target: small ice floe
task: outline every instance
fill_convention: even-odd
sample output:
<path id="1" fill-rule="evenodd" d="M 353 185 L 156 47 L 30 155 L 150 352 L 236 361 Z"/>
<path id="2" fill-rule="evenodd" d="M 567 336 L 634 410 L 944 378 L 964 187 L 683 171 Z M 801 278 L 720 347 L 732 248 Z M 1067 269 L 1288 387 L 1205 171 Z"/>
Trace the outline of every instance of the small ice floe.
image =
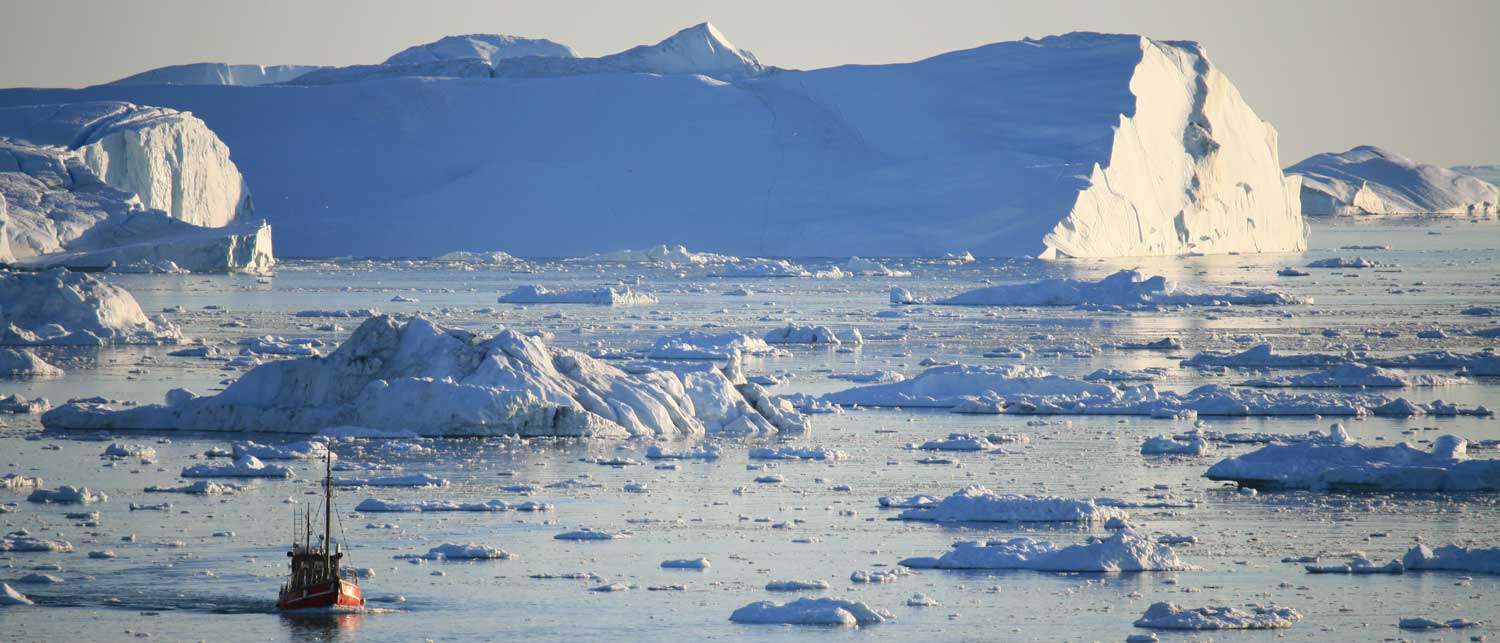
<path id="1" fill-rule="evenodd" d="M 1140 447 L 1140 454 L 1145 455 L 1172 455 L 1201 456 L 1207 454 L 1214 449 L 1208 441 L 1200 437 L 1179 440 L 1172 436 L 1160 435 L 1147 438 Z"/>
<path id="2" fill-rule="evenodd" d="M 1069 279 L 1049 279 L 1031 283 L 994 286 L 971 291 L 933 302 L 940 305 L 977 306 L 1043 306 L 1114 307 L 1132 309 L 1151 309 L 1163 306 L 1280 305 L 1312 303 L 1310 300 L 1270 291 L 1230 291 L 1194 292 L 1182 290 L 1164 276 L 1149 277 L 1135 270 L 1123 270 L 1097 281 L 1088 281 Z"/>
<path id="3" fill-rule="evenodd" d="M 755 602 L 735 610 L 729 620 L 736 623 L 761 624 L 830 625 L 850 627 L 882 623 L 895 618 L 889 611 L 871 608 L 864 603 L 830 598 L 802 598 L 788 603 L 765 601 Z"/>
<path id="4" fill-rule="evenodd" d="M 1196 544 L 1198 540 L 1197 536 L 1188 535 L 1164 534 L 1157 537 L 1157 543 L 1165 545 L 1183 545 Z"/>
<path id="5" fill-rule="evenodd" d="M 357 479 L 340 479 L 333 481 L 336 486 L 402 487 L 431 488 L 440 488 L 449 486 L 450 482 L 445 479 L 423 473 L 398 476 L 380 477 Z"/>
<path id="6" fill-rule="evenodd" d="M 689 330 L 659 339 L 644 355 L 649 359 L 672 360 L 736 360 L 741 357 L 784 354 L 782 350 L 771 346 L 765 340 L 740 332 L 715 333 L 698 330 Z"/>
<path id="7" fill-rule="evenodd" d="M 1087 381 L 1124 382 L 1154 381 L 1162 379 L 1163 375 L 1161 371 L 1152 369 L 1138 370 L 1098 369 L 1082 377 Z"/>
<path id="8" fill-rule="evenodd" d="M 427 553 L 418 555 L 412 554 L 395 556 L 399 559 L 447 560 L 481 560 L 512 559 L 516 555 L 501 549 L 472 543 L 462 544 L 445 543 L 431 548 Z"/>
<path id="9" fill-rule="evenodd" d="M 87 553 L 87 557 L 90 559 L 97 559 L 106 560 L 118 558 L 118 555 L 112 550 L 95 550 Z"/>
<path id="10" fill-rule="evenodd" d="M 60 584 L 64 582 L 62 578 L 51 574 L 41 573 L 31 573 L 19 577 L 14 580 L 19 584 Z"/>
<path id="11" fill-rule="evenodd" d="M 139 458 L 146 460 L 155 460 L 157 451 L 151 446 L 111 442 L 100 456 L 104 458 L 115 459 Z"/>
<path id="12" fill-rule="evenodd" d="M 1290 444 L 1271 444 L 1251 453 L 1224 459 L 1212 466 L 1204 475 L 1207 479 L 1230 481 L 1250 488 L 1375 491 L 1500 491 L 1500 460 L 1469 460 L 1467 454 L 1467 441 L 1453 436 L 1441 436 L 1433 441 L 1431 451 L 1423 451 L 1405 443 L 1384 447 L 1371 447 L 1358 444 L 1338 424 L 1334 424 L 1327 438 Z"/>
<path id="13" fill-rule="evenodd" d="M 1450 545 L 1433 548 L 1419 544 L 1408 551 L 1401 560 L 1408 571 L 1433 570 L 1458 571 L 1487 574 L 1500 574 L 1500 547 L 1492 548 L 1466 548 L 1455 545 Z"/>
<path id="14" fill-rule="evenodd" d="M 12 491 L 16 491 L 29 488 L 39 488 L 45 483 L 41 477 L 28 477 L 13 473 L 8 473 L 0 477 L 0 489 L 4 489 Z"/>
<path id="15" fill-rule="evenodd" d="M 238 442 L 233 445 L 233 453 L 236 458 L 248 455 L 265 460 L 321 460 L 331 455 L 333 459 L 337 460 L 337 454 L 330 454 L 327 444 L 320 440 L 308 440 L 276 446 L 259 444 L 254 442 Z"/>
<path id="16" fill-rule="evenodd" d="M 325 345 L 325 341 L 314 338 L 287 338 L 270 335 L 244 338 L 238 341 L 241 356 L 263 355 L 284 356 L 320 356 Z"/>
<path id="17" fill-rule="evenodd" d="M 856 383 L 876 384 L 901 382 L 906 379 L 904 375 L 896 371 L 884 370 L 879 370 L 867 373 L 837 373 L 827 376 L 831 379 L 841 380 Z"/>
<path id="18" fill-rule="evenodd" d="M 1056 497 L 1009 494 L 999 494 L 981 486 L 971 486 L 960 490 L 934 504 L 919 506 L 902 512 L 898 518 L 904 520 L 944 522 L 1069 522 L 1102 523 L 1112 518 L 1128 519 L 1128 513 L 1118 508 L 1101 503 L 1101 499 L 1072 499 Z"/>
<path id="19" fill-rule="evenodd" d="M 855 275 L 884 277 L 889 278 L 899 278 L 910 277 L 912 273 L 908 271 L 892 269 L 885 265 L 875 261 L 854 256 L 844 265 L 844 270 Z"/>
<path id="20" fill-rule="evenodd" d="M 1245 386 L 1266 388 L 1276 387 L 1339 388 L 1343 387 L 1360 388 L 1398 388 L 1446 386 L 1467 383 L 1464 378 L 1430 374 L 1405 375 L 1399 372 L 1375 366 L 1351 363 L 1307 374 L 1246 380 Z"/>
<path id="21" fill-rule="evenodd" d="M 320 310 L 314 309 L 298 311 L 292 314 L 297 318 L 336 318 L 343 319 L 372 317 L 380 314 L 377 309 L 350 309 Z"/>
<path id="22" fill-rule="evenodd" d="M 594 541 L 613 540 L 630 538 L 632 536 L 631 532 L 614 532 L 597 530 L 590 528 L 586 528 L 578 530 L 560 533 L 555 535 L 554 539 L 558 540 L 573 541 Z"/>
<path id="23" fill-rule="evenodd" d="M 1460 618 L 1443 621 L 1422 617 L 1402 617 L 1397 624 L 1400 629 L 1425 631 L 1447 629 L 1464 629 L 1477 627 L 1479 623 Z"/>
<path id="24" fill-rule="evenodd" d="M 1347 257 L 1332 257 L 1313 261 L 1307 264 L 1306 267 L 1313 268 L 1361 269 L 1380 267 L 1384 265 L 1376 261 L 1362 257 L 1345 258 Z"/>
<path id="25" fill-rule="evenodd" d="M 880 570 L 862 570 L 851 573 L 849 582 L 860 584 L 882 584 L 893 583 L 901 577 L 913 575 L 912 571 L 904 567 L 895 567 L 890 569 Z"/>
<path id="26" fill-rule="evenodd" d="M 951 433 L 945 439 L 929 440 L 916 448 L 924 450 L 971 452 L 979 451 L 990 451 L 1000 448 L 998 444 L 991 441 L 988 436 L 958 433 Z"/>
<path id="27" fill-rule="evenodd" d="M 1366 558 L 1360 557 L 1345 562 L 1325 564 L 1308 564 L 1304 565 L 1306 572 L 1314 574 L 1341 574 L 1360 575 L 1383 574 L 1402 574 L 1406 570 L 1402 561 L 1393 560 L 1383 565 L 1374 562 Z"/>
<path id="28" fill-rule="evenodd" d="M 1289 628 L 1303 616 L 1293 609 L 1274 606 L 1251 606 L 1249 613 L 1230 607 L 1185 608 L 1166 602 L 1159 602 L 1151 605 L 1142 617 L 1134 622 L 1135 627 L 1170 630 L 1221 630 L 1280 629 Z"/>
<path id="29" fill-rule="evenodd" d="M 622 490 L 628 493 L 648 493 L 650 489 L 648 483 L 632 482 L 623 485 Z"/>
<path id="30" fill-rule="evenodd" d="M 293 476 L 292 469 L 278 465 L 267 465 L 254 455 L 242 455 L 229 462 L 217 462 L 194 465 L 184 468 L 180 475 L 185 478 L 244 477 L 279 478 L 288 478 Z"/>
<path id="31" fill-rule="evenodd" d="M 713 445 L 705 445 L 697 449 L 686 449 L 678 451 L 670 451 L 658 445 L 651 445 L 646 452 L 645 457 L 649 459 L 678 460 L 701 460 L 710 461 L 719 459 L 721 456 L 719 448 Z"/>
<path id="32" fill-rule="evenodd" d="M 67 541 L 42 539 L 20 532 L 12 532 L 0 538 L 0 552 L 46 552 L 61 553 L 73 551 L 73 545 Z"/>
<path id="33" fill-rule="evenodd" d="M 420 303 L 421 300 L 417 298 L 397 294 L 389 300 L 394 303 Z"/>
<path id="34" fill-rule="evenodd" d="M 167 511 L 173 506 L 169 503 L 149 504 L 129 503 L 129 511 Z"/>
<path id="35" fill-rule="evenodd" d="M 45 412 L 52 407 L 47 399 L 40 397 L 29 399 L 22 397 L 18 394 L 12 394 L 0 399 L 0 413 L 21 415 Z"/>
<path id="36" fill-rule="evenodd" d="M 1310 276 L 1311 273 L 1294 267 L 1287 266 L 1280 269 L 1275 273 L 1279 276 L 1286 277 L 1301 277 Z"/>
<path id="37" fill-rule="evenodd" d="M 756 477 L 753 481 L 760 484 L 779 484 L 785 482 L 785 477 L 779 474 L 770 474 Z"/>
<path id="38" fill-rule="evenodd" d="M 666 560 L 661 563 L 660 567 L 666 569 L 693 569 L 700 570 L 710 568 L 710 561 L 705 558 L 698 558 L 696 559 L 678 559 Z"/>
<path id="39" fill-rule="evenodd" d="M 242 490 L 242 486 L 206 480 L 201 480 L 188 484 L 174 487 L 156 486 L 148 487 L 143 491 L 153 493 L 181 493 L 185 494 L 210 496 L 230 494 Z"/>
<path id="40" fill-rule="evenodd" d="M 13 588 L 8 584 L 0 583 L 0 606 L 31 605 L 35 603 L 26 596 Z"/>
<path id="41" fill-rule="evenodd" d="M 895 286 L 891 286 L 889 293 L 889 302 L 894 305 L 915 305 L 921 303 L 910 291 L 905 288 Z"/>
<path id="42" fill-rule="evenodd" d="M 1000 541 L 961 541 L 954 544 L 952 550 L 937 558 L 919 557 L 902 560 L 900 565 L 918 569 L 1018 569 L 1063 572 L 1117 572 L 1184 571 L 1196 568 L 1181 561 L 1170 547 L 1156 543 L 1129 530 L 1122 530 L 1106 538 L 1090 537 L 1086 543 L 1063 546 L 1023 537 Z"/>
<path id="43" fill-rule="evenodd" d="M 619 306 L 649 305 L 658 303 L 657 298 L 647 293 L 636 291 L 627 286 L 618 289 L 610 287 L 588 290 L 554 290 L 538 285 L 526 285 L 517 288 L 511 292 L 498 298 L 498 303 L 527 304 L 573 304 Z"/>
<path id="44" fill-rule="evenodd" d="M 555 508 L 552 504 L 533 502 L 511 503 L 498 499 L 464 503 L 445 500 L 432 500 L 409 502 L 399 502 L 368 498 L 358 504 L 355 508 L 355 512 L 372 513 L 421 513 L 444 512 L 495 512 L 516 511 L 527 512 L 550 511 Z"/>
<path id="45" fill-rule="evenodd" d="M 801 265 L 784 260 L 753 258 L 721 266 L 709 276 L 732 278 L 786 278 L 809 277 L 814 275 Z"/>
<path id="46" fill-rule="evenodd" d="M 825 326 L 805 326 L 794 324 L 768 332 L 763 338 L 769 344 L 801 344 L 824 345 L 840 345 L 844 344 L 859 345 L 863 344 L 863 337 L 858 329 L 849 329 L 845 331 L 837 331 Z"/>
<path id="47" fill-rule="evenodd" d="M 936 607 L 941 605 L 938 601 L 924 594 L 918 593 L 909 598 L 906 604 L 911 607 Z"/>
<path id="48" fill-rule="evenodd" d="M 615 582 L 589 588 L 589 592 L 606 593 L 611 593 L 631 590 L 631 586 L 625 583 Z"/>
<path id="49" fill-rule="evenodd" d="M 768 582 L 765 587 L 765 591 L 780 592 L 811 591 L 818 591 L 830 589 L 831 585 L 827 582 L 822 580 L 814 580 L 808 581 L 794 580 Z"/>
<path id="50" fill-rule="evenodd" d="M 753 448 L 749 450 L 748 457 L 753 460 L 801 460 L 840 461 L 848 459 L 848 455 L 842 451 L 814 447 L 802 448 L 788 446 L 777 448 Z"/>
<path id="51" fill-rule="evenodd" d="M 61 369 L 47 362 L 30 351 L 7 348 L 0 348 L 0 379 L 54 379 L 63 377 L 65 372 Z"/>
<path id="52" fill-rule="evenodd" d="M 108 497 L 105 493 L 92 491 L 86 487 L 80 488 L 67 485 L 63 485 L 51 490 L 37 488 L 26 498 L 30 502 L 60 504 L 85 504 L 108 501 Z"/>
<path id="53" fill-rule="evenodd" d="M 927 508 L 935 505 L 939 503 L 938 499 L 932 496 L 924 495 L 915 495 L 908 497 L 879 497 L 878 502 L 879 506 L 883 508 L 900 508 L 904 509 Z"/>

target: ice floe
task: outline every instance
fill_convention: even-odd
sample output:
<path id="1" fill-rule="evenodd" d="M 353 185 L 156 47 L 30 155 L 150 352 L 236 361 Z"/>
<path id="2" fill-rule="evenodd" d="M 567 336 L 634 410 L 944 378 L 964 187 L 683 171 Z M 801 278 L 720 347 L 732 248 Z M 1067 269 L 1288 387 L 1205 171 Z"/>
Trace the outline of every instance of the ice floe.
<path id="1" fill-rule="evenodd" d="M 1121 572 L 1182 571 L 1195 569 L 1179 559 L 1171 547 L 1154 542 L 1129 530 L 1121 530 L 1106 538 L 1090 537 L 1086 543 L 1063 546 L 1023 537 L 1005 540 L 955 542 L 952 550 L 937 558 L 925 557 L 909 558 L 901 561 L 901 565 L 919 569 L 1017 569 L 1064 572 Z"/>
<path id="2" fill-rule="evenodd" d="M 96 492 L 84 487 L 75 487 L 68 485 L 62 485 L 55 489 L 36 489 L 28 496 L 27 501 L 38 503 L 65 504 L 87 504 L 108 501 L 108 495 L 103 492 Z"/>
<path id="3" fill-rule="evenodd" d="M 806 326 L 795 324 L 790 324 L 784 327 L 768 332 L 763 339 L 769 344 L 803 344 L 834 345 L 849 344 L 858 345 L 863 344 L 863 338 L 858 329 L 850 329 L 843 331 L 837 331 L 825 326 Z"/>
<path id="4" fill-rule="evenodd" d="M 64 376 L 63 370 L 47 362 L 30 351 L 5 348 L 0 348 L 0 379 L 56 379 Z"/>
<path id="5" fill-rule="evenodd" d="M 1402 562 L 1407 570 L 1438 570 L 1490 574 L 1500 574 L 1500 547 L 1490 548 L 1467 548 L 1456 545 L 1449 545 L 1433 548 L 1420 544 L 1410 549 L 1402 558 Z"/>
<path id="6" fill-rule="evenodd" d="M 754 356 L 778 354 L 784 352 L 769 345 L 765 340 L 737 332 L 717 333 L 695 330 L 689 330 L 659 339 L 645 354 L 648 359 L 679 360 L 737 360 L 742 356 Z"/>
<path id="7" fill-rule="evenodd" d="M 1254 387 L 1304 387 L 1327 388 L 1355 387 L 1362 388 L 1405 388 L 1417 386 L 1446 386 L 1464 383 L 1465 379 L 1429 374 L 1406 375 L 1396 371 L 1370 365 L 1350 363 L 1311 373 L 1301 375 L 1253 379 L 1246 381 L 1244 385 Z"/>
<path id="8" fill-rule="evenodd" d="M 805 580 L 785 580 L 783 581 L 772 581 L 767 583 L 764 588 L 766 591 L 779 592 L 814 591 L 828 590 L 832 587 L 827 581 L 819 580 L 803 581 Z"/>
<path id="9" fill-rule="evenodd" d="M 0 552 L 44 552 L 63 553 L 73 551 L 73 545 L 65 541 L 45 539 L 19 533 L 11 532 L 0 538 Z"/>
<path id="10" fill-rule="evenodd" d="M 748 457 L 753 460 L 803 460 L 836 461 L 848 459 L 849 455 L 841 451 L 814 447 L 797 447 L 788 446 L 776 448 L 753 448 L 749 450 Z"/>
<path id="11" fill-rule="evenodd" d="M 546 287 L 537 285 L 520 286 L 509 293 L 498 298 L 499 303 L 526 304 L 582 304 L 616 306 L 655 305 L 659 301 L 652 295 L 634 290 L 628 286 L 618 289 L 610 287 L 590 290 L 552 290 Z"/>
<path id="12" fill-rule="evenodd" d="M 146 316 L 133 296 L 122 288 L 85 273 L 67 271 L 60 268 L 36 273 L 0 272 L 0 309 L 5 327 L 0 333 L 0 344 L 19 345 L 101 345 L 117 343 L 166 343 L 181 340 L 180 332 L 169 323 L 153 321 Z"/>
<path id="13" fill-rule="evenodd" d="M 629 532 L 614 532 L 589 528 L 584 529 L 564 532 L 554 535 L 554 540 L 575 541 L 595 541 L 614 540 L 630 538 L 632 534 Z"/>
<path id="14" fill-rule="evenodd" d="M 1405 630 L 1417 630 L 1424 631 L 1450 629 L 1465 629 L 1479 626 L 1476 622 L 1460 618 L 1444 621 L 1423 617 L 1403 617 L 1398 622 L 1398 628 Z"/>
<path id="15" fill-rule="evenodd" d="M 431 548 L 426 554 L 416 555 L 397 556 L 397 558 L 417 558 L 425 560 L 486 560 L 511 559 L 515 557 L 512 553 L 501 549 L 472 543 L 463 544 L 445 543 Z"/>
<path id="16" fill-rule="evenodd" d="M 1094 499 L 1072 499 L 1056 497 L 996 493 L 984 487 L 975 485 L 964 488 L 933 504 L 922 505 L 902 512 L 898 518 L 905 520 L 943 522 L 1067 522 L 1102 523 L 1112 518 L 1128 518 L 1125 510 L 1103 504 Z"/>
<path id="17" fill-rule="evenodd" d="M 218 395 L 118 410 L 107 405 L 83 403 L 65 405 L 42 417 L 45 426 L 56 428 L 166 428 L 223 431 L 315 432 L 328 427 L 357 426 L 385 430 L 409 430 L 429 435 L 614 436 L 643 435 L 690 437 L 710 432 L 759 433 L 806 430 L 801 414 L 752 383 L 737 385 L 711 364 L 680 366 L 670 370 L 645 367 L 630 373 L 577 352 L 550 347 L 543 340 L 507 330 L 488 338 L 418 318 L 403 321 L 381 315 L 367 320 L 331 355 L 268 363 L 254 368 Z"/>
<path id="18" fill-rule="evenodd" d="M 1158 602 L 1151 605 L 1139 620 L 1134 621 L 1135 627 L 1169 630 L 1249 630 L 1289 628 L 1302 618 L 1301 614 L 1290 608 L 1272 606 L 1252 606 L 1249 612 L 1226 606 L 1214 606 L 1198 608 L 1188 608 L 1165 602 Z"/>
<path id="19" fill-rule="evenodd" d="M 338 486 L 398 487 L 440 488 L 450 486 L 448 480 L 424 473 L 408 474 L 409 475 L 366 478 L 348 478 L 335 480 L 334 484 Z"/>
<path id="20" fill-rule="evenodd" d="M 1137 271 L 1123 270 L 1097 281 L 1069 279 L 1052 279 L 1023 284 L 994 286 L 971 291 L 932 302 L 941 305 L 968 306 L 1058 306 L 1152 308 L 1164 306 L 1274 305 L 1306 304 L 1309 300 L 1271 291 L 1249 291 L 1192 292 L 1181 290 L 1167 278 L 1159 276 L 1149 277 Z"/>
<path id="21" fill-rule="evenodd" d="M 194 495 L 216 496 L 229 494 L 239 491 L 242 487 L 237 485 L 221 483 L 209 480 L 200 480 L 195 482 L 175 487 L 161 486 L 148 486 L 144 491 L 151 493 L 180 493 Z"/>
<path id="22" fill-rule="evenodd" d="M 0 606 L 28 605 L 32 605 L 35 603 L 26 596 L 13 588 L 8 584 L 0 583 Z"/>
<path id="23" fill-rule="evenodd" d="M 292 470 L 283 466 L 266 464 L 253 455 L 242 455 L 231 461 L 207 463 L 185 467 L 180 475 L 185 478 L 245 477 L 284 478 L 292 477 Z"/>
<path id="24" fill-rule="evenodd" d="M 1467 441 L 1453 436 L 1443 436 L 1434 440 L 1431 451 L 1423 451 L 1405 443 L 1392 446 L 1371 447 L 1357 444 L 1337 424 L 1328 437 L 1291 444 L 1270 444 L 1250 453 L 1225 459 L 1210 467 L 1204 476 L 1212 480 L 1226 480 L 1251 488 L 1369 491 L 1500 491 L 1500 460 L 1474 460 L 1467 458 Z"/>
<path id="25" fill-rule="evenodd" d="M 444 512 L 494 512 L 517 511 L 526 512 L 549 511 L 554 509 L 554 505 L 532 501 L 520 503 L 512 503 L 497 499 L 475 502 L 458 502 L 446 500 L 432 500 L 404 502 L 368 498 L 358 504 L 354 510 L 358 512 L 375 513 L 421 513 Z"/>
<path id="26" fill-rule="evenodd" d="M 1185 440 L 1178 440 L 1171 436 L 1160 435 L 1148 437 L 1141 445 L 1140 450 L 1141 455 L 1176 455 L 1199 456 L 1205 455 L 1212 451 L 1213 447 L 1206 439 L 1199 437 L 1190 438 Z"/>
<path id="27" fill-rule="evenodd" d="M 760 624 L 826 625 L 850 627 L 883 623 L 894 618 L 890 612 L 870 607 L 864 603 L 831 598 L 802 598 L 786 603 L 777 603 L 770 601 L 759 601 L 737 609 L 730 615 L 730 621 L 739 623 Z"/>

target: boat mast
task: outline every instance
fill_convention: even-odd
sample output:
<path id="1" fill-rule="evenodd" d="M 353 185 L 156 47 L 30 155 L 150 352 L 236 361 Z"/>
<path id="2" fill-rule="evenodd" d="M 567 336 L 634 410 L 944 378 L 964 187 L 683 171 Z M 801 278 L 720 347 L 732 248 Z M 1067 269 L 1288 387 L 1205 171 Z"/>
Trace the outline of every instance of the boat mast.
<path id="1" fill-rule="evenodd" d="M 332 492 L 331 463 L 331 449 L 325 455 L 325 520 L 324 545 L 324 562 L 325 572 L 332 573 L 331 564 L 332 549 L 331 532 L 331 514 Z"/>

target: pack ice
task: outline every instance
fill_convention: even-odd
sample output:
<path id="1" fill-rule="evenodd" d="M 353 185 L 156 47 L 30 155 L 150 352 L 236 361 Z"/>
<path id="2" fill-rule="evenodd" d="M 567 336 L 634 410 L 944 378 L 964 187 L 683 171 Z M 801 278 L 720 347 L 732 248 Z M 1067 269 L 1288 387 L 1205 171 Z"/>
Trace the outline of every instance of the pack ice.
<path id="1" fill-rule="evenodd" d="M 120 102 L 89 102 L 0 108 L 0 262 L 32 267 L 63 266 L 101 268 L 113 265 L 122 270 L 267 273 L 273 265 L 270 228 L 254 218 L 250 194 L 224 143 L 201 120 L 186 112 Z"/>
<path id="2" fill-rule="evenodd" d="M 705 251 L 742 256 L 928 256 L 959 255 L 1084 257 L 1298 251 L 1306 247 L 1296 179 L 1282 176 L 1275 129 L 1261 120 L 1197 43 L 1112 34 L 1079 33 L 988 45 L 909 63 L 788 70 L 765 66 L 710 25 L 701 23 L 656 43 L 593 59 L 551 53 L 495 59 L 484 42 L 463 39 L 355 69 L 311 71 L 281 86 L 106 85 L 76 90 L 6 90 L 0 104 L 127 100 L 193 111 L 234 149 L 236 161 L 277 211 L 266 213 L 293 255 L 432 255 L 455 249 L 498 249 L 522 255 L 579 256 L 671 241 Z M 406 225 L 417 210 L 427 213 L 423 226 Z M 361 234 L 349 234 L 350 220 L 361 221 Z"/>
<path id="3" fill-rule="evenodd" d="M 549 346 L 542 340 L 507 329 L 490 338 L 416 318 L 405 320 L 379 315 L 366 320 L 337 350 L 325 357 L 316 356 L 259 365 L 214 397 L 170 396 L 168 403 L 117 410 L 103 404 L 71 403 L 42 416 L 44 425 L 55 428 L 167 429 L 312 433 L 324 428 L 348 425 L 387 430 L 413 430 L 424 435 L 623 436 L 692 437 L 711 432 L 767 434 L 805 429 L 804 418 L 787 403 L 740 379 L 735 368 L 722 371 L 711 363 L 675 363 L 670 370 L 647 367 L 625 371 L 581 353 Z"/>
<path id="4" fill-rule="evenodd" d="M 1392 151 L 1373 146 L 1359 146 L 1345 152 L 1317 154 L 1286 169 L 1288 174 L 1301 177 L 1300 201 L 1303 213 L 1309 215 L 1409 215 L 1416 214 L 1489 215 L 1500 214 L 1500 188 L 1481 179 L 1445 168 L 1418 162 Z"/>

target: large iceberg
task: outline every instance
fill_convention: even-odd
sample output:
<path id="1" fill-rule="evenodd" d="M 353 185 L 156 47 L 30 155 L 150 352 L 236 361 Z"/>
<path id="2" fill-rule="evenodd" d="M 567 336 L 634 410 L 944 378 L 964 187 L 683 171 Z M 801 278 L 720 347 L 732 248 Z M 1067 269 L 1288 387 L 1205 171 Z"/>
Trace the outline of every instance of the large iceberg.
<path id="1" fill-rule="evenodd" d="M 410 47 L 389 57 L 384 63 L 388 65 L 411 64 L 463 59 L 479 59 L 491 64 L 502 59 L 531 56 L 576 58 L 576 53 L 568 46 L 546 39 L 535 39 L 496 34 L 470 34 L 445 37 L 433 42 Z"/>
<path id="2" fill-rule="evenodd" d="M 0 272 L 0 345 L 96 345 L 130 343 L 171 343 L 182 339 L 179 331 L 169 323 L 148 318 L 128 291 L 86 273 L 70 272 L 60 268 L 38 273 Z"/>
<path id="3" fill-rule="evenodd" d="M 165 429 L 312 433 L 328 427 L 357 426 L 387 430 L 412 430 L 425 435 L 632 436 L 693 437 L 713 432 L 765 434 L 806 429 L 800 415 L 753 384 L 732 381 L 711 363 L 675 366 L 671 371 L 648 368 L 627 372 L 578 352 L 548 346 L 540 339 L 507 330 L 489 338 L 417 318 L 405 320 L 382 315 L 368 319 L 332 354 L 264 364 L 250 371 L 216 396 L 169 395 L 169 404 L 120 409 L 94 403 L 70 403 L 42 416 L 45 427 L 77 429 Z"/>
<path id="4" fill-rule="evenodd" d="M 1344 152 L 1318 154 L 1287 168 L 1287 174 L 1301 177 L 1301 208 L 1306 215 L 1399 215 L 1422 214 L 1487 215 L 1500 213 L 1500 188 L 1483 180 L 1450 169 L 1418 162 L 1391 151 L 1366 144 Z"/>
<path id="5" fill-rule="evenodd" d="M 457 247 L 486 247 L 524 255 L 575 256 L 670 241 L 705 251 L 742 256 L 939 256 L 967 251 L 989 256 L 1106 256 L 1299 251 L 1306 247 L 1296 179 L 1282 176 L 1275 129 L 1260 119 L 1196 43 L 1084 32 L 989 45 L 902 64 L 854 65 L 804 71 L 769 68 L 705 23 L 649 45 L 598 58 L 553 56 L 469 57 L 369 65 L 318 84 L 256 86 L 111 85 L 72 90 L 0 90 L 0 105 L 123 100 L 193 111 L 234 149 L 236 164 L 251 178 L 287 253 L 298 255 L 435 255 Z M 423 225 L 410 226 L 413 211 L 424 212 Z M 295 84 L 334 69 L 303 74 Z"/>
<path id="6" fill-rule="evenodd" d="M 113 85 L 208 85 L 253 86 L 287 82 L 323 67 L 312 65 L 268 65 L 212 63 L 189 63 L 158 68 L 135 74 L 109 83 Z"/>
<path id="7" fill-rule="evenodd" d="M 179 267 L 193 271 L 266 273 L 273 264 L 270 227 L 253 219 L 254 209 L 242 176 L 229 158 L 227 146 L 199 119 L 188 113 L 121 102 L 90 102 L 0 108 L 0 262 L 32 267 L 66 266 L 79 268 L 164 269 Z"/>

